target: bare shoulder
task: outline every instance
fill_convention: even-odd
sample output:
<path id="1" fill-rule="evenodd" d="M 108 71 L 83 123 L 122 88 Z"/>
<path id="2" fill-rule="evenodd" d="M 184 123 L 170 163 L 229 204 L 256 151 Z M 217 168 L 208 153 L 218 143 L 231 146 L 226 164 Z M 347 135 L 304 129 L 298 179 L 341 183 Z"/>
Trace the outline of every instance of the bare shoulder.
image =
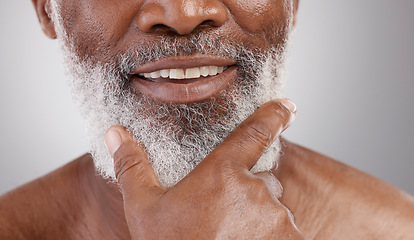
<path id="1" fill-rule="evenodd" d="M 401 190 L 375 177 L 308 149 L 285 141 L 285 154 L 280 161 L 280 168 L 277 173 L 284 187 L 284 196 L 282 200 L 294 213 L 298 225 L 309 239 L 323 239 L 335 237 L 335 239 L 414 239 L 414 198 Z"/>
<path id="2" fill-rule="evenodd" d="M 28 183 L 12 191 L 0 196 L 0 239 L 48 239 L 53 236 L 64 236 L 67 229 L 67 224 L 74 221 L 78 211 L 77 200 L 84 198 L 83 194 L 79 187 L 82 182 L 80 177 L 85 166 L 93 164 L 89 155 L 83 155 L 83 156 L 50 173 L 45 176 Z"/>

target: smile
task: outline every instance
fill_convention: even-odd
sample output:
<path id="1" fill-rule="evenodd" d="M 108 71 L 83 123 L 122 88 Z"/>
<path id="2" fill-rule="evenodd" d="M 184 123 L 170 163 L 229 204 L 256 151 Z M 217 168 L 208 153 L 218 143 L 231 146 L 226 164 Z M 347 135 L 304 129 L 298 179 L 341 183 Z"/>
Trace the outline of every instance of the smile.
<path id="1" fill-rule="evenodd" d="M 156 79 L 160 78 L 177 79 L 196 79 L 201 77 L 214 76 L 223 72 L 228 67 L 218 66 L 203 66 L 201 67 L 196 67 L 184 69 L 164 69 L 157 71 L 156 71 L 149 73 L 143 73 L 139 74 L 139 76 L 144 77 L 148 79 Z"/>
<path id="2" fill-rule="evenodd" d="M 143 65 L 135 69 L 131 78 L 132 87 L 144 95 L 158 101 L 174 103 L 184 103 L 199 102 L 218 95 L 222 91 L 226 89 L 232 83 L 236 76 L 236 68 L 234 60 L 225 59 L 217 57 L 211 57 L 199 55 L 188 57 L 178 57 L 163 59 Z"/>

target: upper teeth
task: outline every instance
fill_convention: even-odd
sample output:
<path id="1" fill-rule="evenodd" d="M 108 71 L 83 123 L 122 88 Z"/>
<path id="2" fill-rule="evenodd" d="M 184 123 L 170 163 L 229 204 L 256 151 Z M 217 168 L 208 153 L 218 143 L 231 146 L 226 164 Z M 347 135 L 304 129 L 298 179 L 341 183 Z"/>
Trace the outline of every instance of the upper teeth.
<path id="1" fill-rule="evenodd" d="M 164 78 L 177 79 L 187 79 L 198 78 L 202 76 L 205 77 L 210 76 L 214 76 L 218 74 L 223 72 L 225 69 L 225 67 L 219 66 L 201 66 L 203 67 L 198 67 L 183 69 L 163 69 L 161 70 L 148 73 L 141 73 L 138 75 L 143 76 L 146 78 L 160 78 L 160 77 Z"/>

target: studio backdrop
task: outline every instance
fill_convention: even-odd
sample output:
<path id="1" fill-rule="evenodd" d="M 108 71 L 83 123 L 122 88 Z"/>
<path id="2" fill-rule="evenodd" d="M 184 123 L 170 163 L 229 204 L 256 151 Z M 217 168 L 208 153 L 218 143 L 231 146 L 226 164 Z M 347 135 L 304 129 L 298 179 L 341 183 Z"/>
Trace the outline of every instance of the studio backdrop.
<path id="1" fill-rule="evenodd" d="M 284 133 L 287 139 L 332 157 L 387 181 L 414 195 L 414 110 L 413 106 L 414 100 L 414 26 L 414 0 L 347 0 L 337 1 L 319 0 L 313 1 L 301 0 L 295 34 L 292 45 L 289 64 L 289 76 L 286 95 L 297 104 L 298 112 L 295 123 Z M 57 41 L 47 38 L 43 35 L 30 0 L 2 1 L 0 5 L 1 44 L 0 130 L 1 136 L 0 153 L 0 194 L 47 173 L 63 165 L 86 152 L 88 148 L 85 129 L 71 98 L 67 84 Z"/>

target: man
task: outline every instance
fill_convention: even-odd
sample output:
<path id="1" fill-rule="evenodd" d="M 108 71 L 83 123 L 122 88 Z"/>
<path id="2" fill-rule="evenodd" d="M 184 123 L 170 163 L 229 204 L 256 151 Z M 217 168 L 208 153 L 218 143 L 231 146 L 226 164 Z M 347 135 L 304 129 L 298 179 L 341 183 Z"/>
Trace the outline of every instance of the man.
<path id="1" fill-rule="evenodd" d="M 1 197 L 1 239 L 146 239 L 271 239 L 313 239 L 413 239 L 413 201 L 411 197 L 380 181 L 325 157 L 279 138 L 280 133 L 290 125 L 296 113 L 296 108 L 288 99 L 272 100 L 281 97 L 286 49 L 295 20 L 298 1 L 92 1 L 59 1 L 33 0 L 43 31 L 50 37 L 61 39 L 68 66 L 73 76 L 72 87 L 89 126 L 94 165 L 90 156 L 86 155 L 48 175 Z M 294 223 L 287 208 L 294 214 Z M 102 144 L 105 132 L 106 147 Z M 102 176 L 94 175 L 96 169 Z M 108 184 L 108 179 L 118 182 Z"/>

